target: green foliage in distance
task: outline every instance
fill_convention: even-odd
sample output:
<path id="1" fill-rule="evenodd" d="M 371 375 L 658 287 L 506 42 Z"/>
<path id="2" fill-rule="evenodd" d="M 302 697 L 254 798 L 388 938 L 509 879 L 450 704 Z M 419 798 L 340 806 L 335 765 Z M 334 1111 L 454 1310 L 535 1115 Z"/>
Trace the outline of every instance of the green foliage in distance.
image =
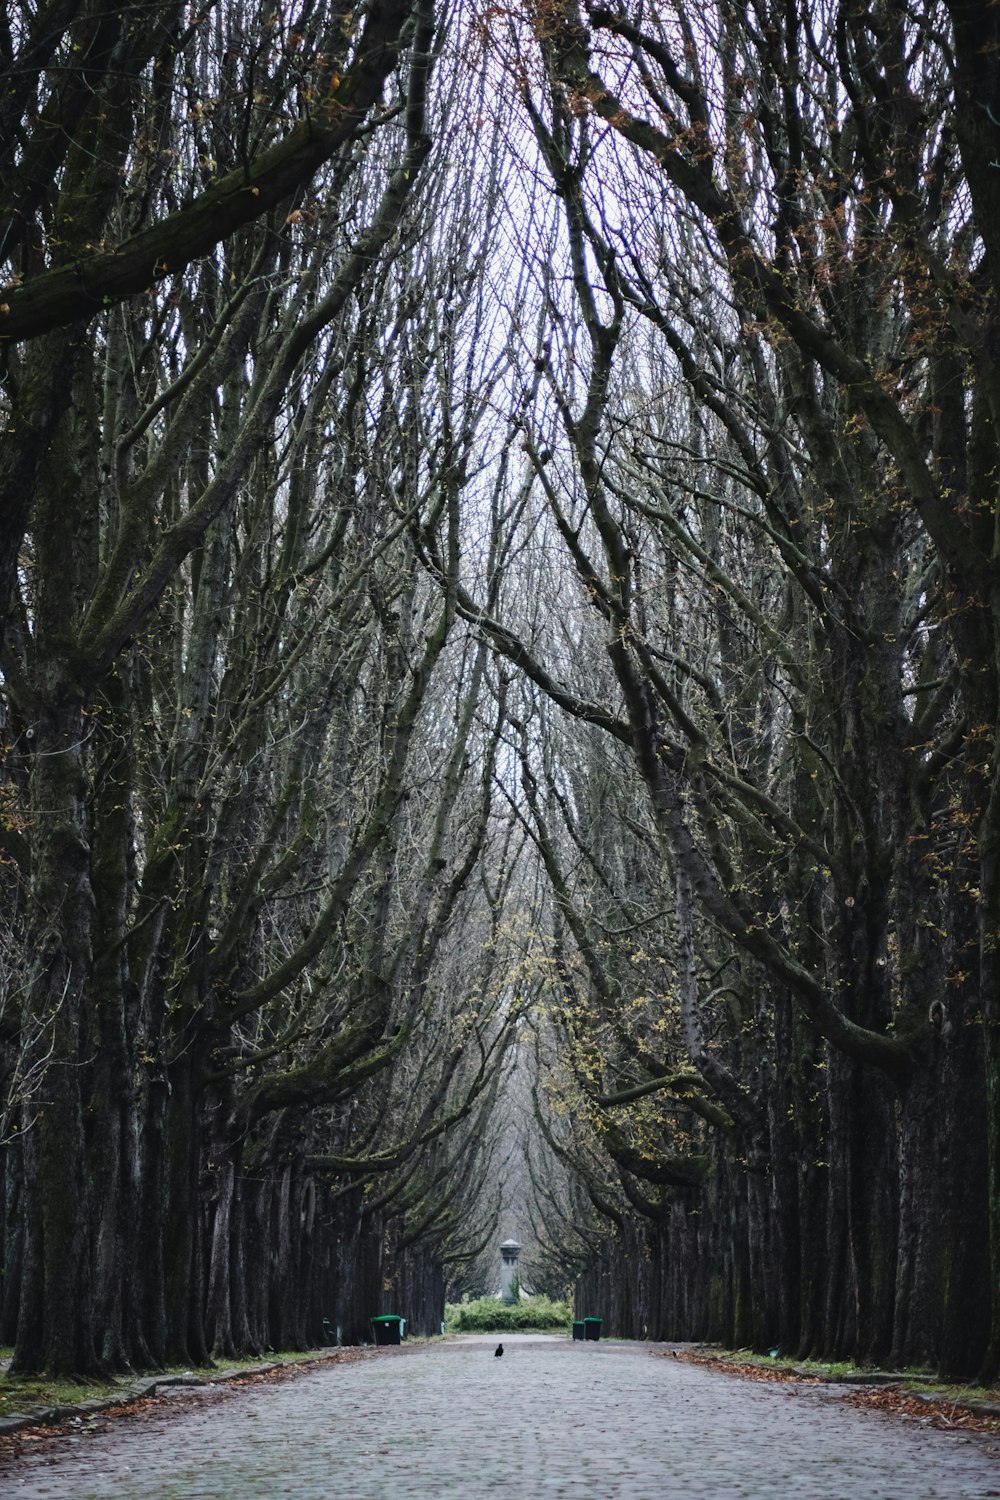
<path id="1" fill-rule="evenodd" d="M 446 1304 L 445 1321 L 447 1332 L 509 1332 L 535 1330 L 568 1330 L 572 1320 L 571 1310 L 566 1303 L 553 1301 L 544 1296 L 522 1298 L 517 1304 L 508 1305 L 493 1297 L 482 1297 L 474 1300 L 466 1299 L 457 1304 Z"/>

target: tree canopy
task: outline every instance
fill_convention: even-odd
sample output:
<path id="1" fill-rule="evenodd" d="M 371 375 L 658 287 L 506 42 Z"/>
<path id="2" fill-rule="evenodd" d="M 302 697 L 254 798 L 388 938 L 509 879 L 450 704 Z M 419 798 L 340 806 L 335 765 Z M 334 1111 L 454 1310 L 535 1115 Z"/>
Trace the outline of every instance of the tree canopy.
<path id="1" fill-rule="evenodd" d="M 4 1328 L 19 1370 L 110 1370 L 339 1336 L 358 1341 L 383 1307 L 436 1331 L 447 1292 L 491 1291 L 498 1240 L 516 1232 L 531 1289 L 559 1297 L 570 1284 L 617 1329 L 993 1375 L 1000 1364 L 1000 1000 L 998 209 L 1000 14 L 985 3 L 563 3 L 153 4 L 39 0 L 0 27 L 0 1025 Z"/>

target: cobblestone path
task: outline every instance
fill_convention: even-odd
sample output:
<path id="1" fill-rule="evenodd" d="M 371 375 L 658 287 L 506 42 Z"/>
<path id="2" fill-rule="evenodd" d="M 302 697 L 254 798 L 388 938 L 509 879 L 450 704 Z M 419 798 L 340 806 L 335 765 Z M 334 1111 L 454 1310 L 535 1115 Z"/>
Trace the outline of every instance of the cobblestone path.
<path id="1" fill-rule="evenodd" d="M 494 1359 L 495 1338 L 467 1337 L 427 1346 L 375 1351 L 359 1363 L 320 1367 L 277 1385 L 251 1387 L 115 1420 L 93 1435 L 64 1436 L 0 1472 L 0 1494 L 30 1500 L 315 1500 L 387 1500 L 391 1497 L 576 1497 L 580 1500 L 774 1500 L 981 1500 L 1000 1495 L 1000 1445 L 993 1439 L 935 1431 L 841 1405 L 835 1395 L 816 1387 L 751 1383 L 651 1354 L 643 1346 L 519 1335 L 505 1338 L 505 1358 Z"/>

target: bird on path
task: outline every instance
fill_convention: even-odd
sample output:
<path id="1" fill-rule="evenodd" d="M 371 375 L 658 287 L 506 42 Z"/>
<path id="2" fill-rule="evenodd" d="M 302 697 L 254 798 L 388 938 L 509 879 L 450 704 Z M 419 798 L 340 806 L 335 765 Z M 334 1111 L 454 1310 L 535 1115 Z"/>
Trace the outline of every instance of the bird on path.
<path id="1" fill-rule="evenodd" d="M 499 1358 L 503 1356 L 504 1351 L 502 1343 L 499 1343 L 495 1351 L 495 1357 Z"/>

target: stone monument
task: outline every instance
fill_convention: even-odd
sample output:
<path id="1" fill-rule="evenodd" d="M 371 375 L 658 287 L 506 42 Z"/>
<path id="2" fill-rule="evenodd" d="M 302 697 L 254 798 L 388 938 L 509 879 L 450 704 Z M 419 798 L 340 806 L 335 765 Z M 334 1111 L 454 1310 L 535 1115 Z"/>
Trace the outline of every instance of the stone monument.
<path id="1" fill-rule="evenodd" d="M 520 1285 L 518 1273 L 518 1259 L 521 1246 L 517 1241 L 509 1240 L 501 1243 L 501 1299 L 503 1303 L 509 1305 L 518 1303 L 520 1298 Z"/>

